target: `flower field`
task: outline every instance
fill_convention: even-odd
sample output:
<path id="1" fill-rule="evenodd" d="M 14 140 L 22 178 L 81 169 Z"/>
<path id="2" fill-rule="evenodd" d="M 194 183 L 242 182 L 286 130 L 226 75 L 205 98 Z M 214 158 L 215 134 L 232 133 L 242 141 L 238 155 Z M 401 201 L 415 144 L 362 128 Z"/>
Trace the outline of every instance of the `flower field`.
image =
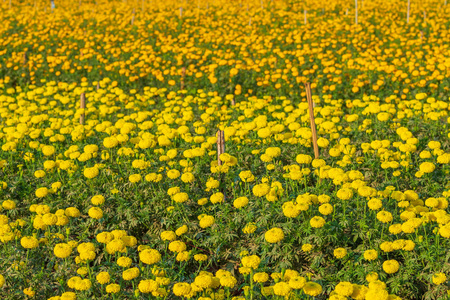
<path id="1" fill-rule="evenodd" d="M 317 299 L 343 300 L 450 299 L 450 100 L 450 7 L 445 0 L 410 1 L 404 0 L 359 0 L 357 8 L 354 0 L 207 0 L 58 1 L 24 0 L 0 2 L 0 299 L 196 299 L 200 300 Z M 315 134 L 309 118 L 313 109 L 319 156 L 314 155 Z M 304 83 L 310 83 L 314 107 L 309 106 Z"/>

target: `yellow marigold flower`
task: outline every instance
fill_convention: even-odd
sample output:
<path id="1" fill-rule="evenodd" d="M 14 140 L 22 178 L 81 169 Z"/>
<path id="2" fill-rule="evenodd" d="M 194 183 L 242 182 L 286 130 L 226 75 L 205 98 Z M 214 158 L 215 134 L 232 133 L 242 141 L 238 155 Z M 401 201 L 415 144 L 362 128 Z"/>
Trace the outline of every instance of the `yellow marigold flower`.
<path id="1" fill-rule="evenodd" d="M 49 156 L 53 155 L 56 151 L 54 146 L 48 145 L 42 147 L 42 152 L 44 156 Z"/>
<path id="2" fill-rule="evenodd" d="M 246 256 L 242 258 L 242 265 L 245 267 L 249 267 L 255 269 L 257 269 L 261 261 L 261 259 L 256 255 L 252 255 L 250 256 Z"/>
<path id="3" fill-rule="evenodd" d="M 37 178 L 43 178 L 46 174 L 44 170 L 38 170 L 34 172 L 34 176 Z"/>
<path id="4" fill-rule="evenodd" d="M 273 286 L 273 292 L 275 295 L 282 296 L 288 296 L 291 291 L 291 288 L 288 283 L 282 281 L 277 283 Z"/>
<path id="5" fill-rule="evenodd" d="M 91 203 L 94 205 L 102 205 L 105 201 L 105 200 L 104 196 L 100 195 L 96 195 L 91 198 Z"/>
<path id="6" fill-rule="evenodd" d="M 181 252 L 186 250 L 186 244 L 183 242 L 178 240 L 176 241 L 172 241 L 169 245 L 168 247 L 170 251 L 175 252 Z"/>
<path id="7" fill-rule="evenodd" d="M 432 278 L 432 282 L 436 285 L 440 285 L 445 282 L 447 281 L 447 277 L 444 273 L 440 272 L 433 274 Z M 0 282 L 0 286 L 1 288 L 1 284 Z M 1 279 L 0 281 L 1 283 Z"/>
<path id="8" fill-rule="evenodd" d="M 140 272 L 138 268 L 134 267 L 136 268 L 131 268 L 124 271 L 123 271 L 122 275 L 123 279 L 128 281 L 133 279 L 139 276 Z"/>
<path id="9" fill-rule="evenodd" d="M 110 276 L 108 272 L 99 272 L 101 273 L 97 274 L 96 279 L 98 283 L 102 284 L 102 285 L 110 282 Z"/>
<path id="10" fill-rule="evenodd" d="M 177 254 L 176 259 L 178 261 L 185 261 L 189 260 L 190 256 L 190 252 L 188 251 L 182 251 Z"/>
<path id="11" fill-rule="evenodd" d="M 97 167 L 93 167 L 91 168 L 86 168 L 83 173 L 86 178 L 91 179 L 92 179 L 99 175 L 99 169 Z"/>
<path id="12" fill-rule="evenodd" d="M 103 145 L 107 148 L 113 148 L 117 146 L 119 142 L 116 137 L 112 136 L 110 137 L 106 137 L 103 141 Z"/>
<path id="13" fill-rule="evenodd" d="M 181 175 L 181 180 L 186 183 L 190 183 L 194 181 L 195 179 L 194 175 L 192 173 L 188 172 Z"/>
<path id="14" fill-rule="evenodd" d="M 257 227 L 255 224 L 255 223 L 252 222 L 247 224 L 246 225 L 242 230 L 244 233 L 249 234 L 250 234 L 256 231 Z"/>
<path id="15" fill-rule="evenodd" d="M 22 246 L 23 247 L 27 249 L 31 249 L 35 248 L 39 246 L 39 242 L 36 237 L 30 236 L 26 236 L 21 238 L 20 242 Z"/>
<path id="16" fill-rule="evenodd" d="M 182 235 L 188 231 L 188 226 L 186 225 L 182 225 L 182 226 L 178 228 L 175 232 L 177 236 L 181 236 Z"/>
<path id="17" fill-rule="evenodd" d="M 394 249 L 392 245 L 392 242 L 386 241 L 381 244 L 380 245 L 380 249 L 385 252 L 392 252 Z"/>
<path id="18" fill-rule="evenodd" d="M 376 216 L 379 221 L 383 223 L 388 223 L 392 221 L 393 219 L 393 217 L 391 213 L 386 211 L 381 211 L 377 213 L 377 216 Z"/>
<path id="19" fill-rule="evenodd" d="M 145 249 L 139 253 L 139 257 L 142 262 L 149 265 L 157 263 L 161 260 L 161 255 L 157 250 L 153 249 Z"/>
<path id="20" fill-rule="evenodd" d="M 117 265 L 119 265 L 121 267 L 129 267 L 131 265 L 132 261 L 132 259 L 128 257 L 120 257 L 117 261 Z"/>
<path id="21" fill-rule="evenodd" d="M 224 197 L 223 193 L 219 192 L 217 193 L 213 193 L 215 194 L 211 195 L 210 199 L 211 203 L 215 204 L 218 203 L 222 203 L 224 199 Z"/>
<path id="22" fill-rule="evenodd" d="M 70 207 L 65 209 L 65 215 L 69 217 L 79 217 L 81 214 L 79 210 L 76 208 L 74 207 Z"/>
<path id="23" fill-rule="evenodd" d="M 320 228 L 324 226 L 326 222 L 325 219 L 319 216 L 314 216 L 310 221 L 310 223 L 311 227 L 316 228 Z"/>
<path id="24" fill-rule="evenodd" d="M 363 255 L 366 260 L 370 261 L 374 260 L 378 258 L 378 252 L 376 250 L 370 249 L 371 250 L 366 250 Z"/>
<path id="25" fill-rule="evenodd" d="M 27 295 L 29 297 L 34 297 L 36 292 L 34 291 L 30 288 L 25 288 L 23 291 L 25 295 Z"/>
<path id="26" fill-rule="evenodd" d="M 237 281 L 237 279 L 235 277 L 231 276 L 224 276 L 220 278 L 220 285 L 224 287 L 232 288 L 236 285 Z"/>
<path id="27" fill-rule="evenodd" d="M 276 227 L 269 230 L 265 233 L 265 240 L 269 243 L 277 243 L 284 239 L 284 234 L 281 228 L 278 228 Z"/>
<path id="28" fill-rule="evenodd" d="M 179 177 L 180 177 L 180 172 L 178 170 L 172 169 L 167 172 L 167 176 L 171 179 L 175 179 Z"/>
<path id="29" fill-rule="evenodd" d="M 302 251 L 307 252 L 311 251 L 313 249 L 313 245 L 312 245 L 308 243 L 307 244 L 303 244 L 301 248 L 302 248 Z"/>
<path id="30" fill-rule="evenodd" d="M 141 293 L 150 293 L 154 292 L 159 288 L 159 284 L 154 280 L 148 279 L 150 280 L 141 280 L 139 283 L 138 288 Z"/>
<path id="31" fill-rule="evenodd" d="M 92 287 L 92 284 L 90 280 L 88 279 L 80 279 L 82 280 L 78 280 L 75 284 L 75 289 L 79 291 L 83 291 L 88 290 Z"/>
<path id="32" fill-rule="evenodd" d="M 344 188 L 342 188 L 338 190 L 336 195 L 339 199 L 344 200 L 348 200 L 352 198 L 353 196 L 353 191 L 350 189 Z"/>
<path id="33" fill-rule="evenodd" d="M 114 254 L 117 252 L 122 252 L 125 250 L 125 246 L 124 242 L 120 239 L 115 239 L 106 244 L 106 251 L 110 254 Z"/>
<path id="34" fill-rule="evenodd" d="M 393 234 L 398 234 L 402 232 L 402 224 L 393 224 L 389 226 L 389 232 Z"/>
<path id="35" fill-rule="evenodd" d="M 369 289 L 365 295 L 365 299 L 368 300 L 388 300 L 389 296 L 389 294 L 386 290 L 382 289 L 370 289 L 369 287 Z"/>
<path id="36" fill-rule="evenodd" d="M 91 207 L 88 212 L 89 216 L 94 219 L 101 219 L 103 216 L 103 212 L 101 208 L 97 207 Z"/>
<path id="37" fill-rule="evenodd" d="M 60 258 L 64 258 L 69 257 L 72 251 L 72 247 L 69 244 L 65 243 L 59 243 L 54 246 L 54 253 L 56 257 Z"/>
<path id="38" fill-rule="evenodd" d="M 317 296 L 322 293 L 322 287 L 320 284 L 313 282 L 307 282 L 303 287 L 303 292 L 306 294 L 310 296 Z"/>
<path id="39" fill-rule="evenodd" d="M 332 213 L 333 211 L 334 210 L 332 205 L 328 203 L 326 203 L 319 206 L 319 212 L 323 215 L 328 215 Z"/>
<path id="40" fill-rule="evenodd" d="M 133 174 L 129 176 L 129 182 L 134 183 L 140 182 L 142 178 L 143 177 L 139 174 Z"/>
<path id="41" fill-rule="evenodd" d="M 197 261 L 206 261 L 208 258 L 208 256 L 204 254 L 196 254 L 195 256 L 194 254 L 194 259 Z"/>
<path id="42" fill-rule="evenodd" d="M 209 227 L 213 225 L 215 221 L 215 218 L 213 216 L 207 215 L 200 219 L 199 225 L 201 228 L 205 228 Z"/>
<path id="43" fill-rule="evenodd" d="M 240 179 L 244 182 L 252 182 L 256 179 L 255 178 L 251 172 L 252 171 L 241 171 L 239 174 Z"/>
<path id="44" fill-rule="evenodd" d="M 236 198 L 233 202 L 233 205 L 234 207 L 240 209 L 238 208 L 242 208 L 246 206 L 249 202 L 248 198 L 246 197 L 238 197 L 240 198 Z"/>
<path id="45" fill-rule="evenodd" d="M 310 164 L 312 161 L 312 157 L 309 155 L 304 154 L 300 154 L 296 156 L 296 162 L 300 164 Z"/>
<path id="46" fill-rule="evenodd" d="M 119 292 L 120 290 L 120 285 L 118 284 L 110 284 L 106 286 L 106 292 L 110 294 L 115 294 Z"/>
<path id="47" fill-rule="evenodd" d="M 4 285 L 6 281 L 5 280 L 4 276 L 0 274 L 0 287 L 1 289 Z"/>
<path id="48" fill-rule="evenodd" d="M 435 169 L 436 168 L 434 164 L 430 162 L 424 162 L 420 164 L 419 168 L 420 172 L 425 173 L 432 173 Z"/>
<path id="49" fill-rule="evenodd" d="M 335 288 L 335 292 L 340 295 L 343 296 L 347 297 L 352 295 L 353 293 L 353 284 L 349 282 L 341 282 L 337 284 Z"/>
<path id="50" fill-rule="evenodd" d="M 333 253 L 336 258 L 340 259 L 346 256 L 347 254 L 347 250 L 344 248 L 336 248 Z"/>
<path id="51" fill-rule="evenodd" d="M 299 276 L 294 277 L 290 278 L 289 283 L 288 281 L 289 286 L 293 289 L 299 289 L 303 288 L 307 281 L 305 277 Z"/>
<path id="52" fill-rule="evenodd" d="M 253 275 L 253 279 L 254 281 L 259 283 L 263 283 L 269 280 L 269 275 L 267 273 L 263 272 L 258 272 L 260 273 L 256 273 Z"/>
<path id="53" fill-rule="evenodd" d="M 270 190 L 270 186 L 268 184 L 264 183 L 256 185 L 255 185 L 252 190 L 253 194 L 258 197 L 262 197 L 268 194 Z"/>
<path id="54" fill-rule="evenodd" d="M 212 276 L 211 276 L 207 274 L 204 274 L 197 276 L 194 281 L 195 284 L 200 287 L 205 289 L 211 287 L 211 286 L 213 282 Z"/>
<path id="55" fill-rule="evenodd" d="M 174 241 L 176 239 L 176 235 L 175 232 L 171 231 L 162 231 L 160 235 L 162 240 L 167 241 Z"/>
<path id="56" fill-rule="evenodd" d="M 182 193 L 177 193 L 172 197 L 175 202 L 179 203 L 183 203 L 189 200 L 189 197 L 187 193 L 181 192 Z"/>
<path id="57" fill-rule="evenodd" d="M 183 283 L 176 283 L 173 287 L 173 293 L 177 296 L 181 296 L 183 297 L 188 295 L 191 291 L 191 285 L 187 283 L 181 282 Z"/>
<path id="58" fill-rule="evenodd" d="M 47 188 L 45 187 L 41 187 L 43 188 L 38 188 L 35 193 L 36 197 L 41 198 L 42 198 L 48 195 L 49 192 Z"/>
<path id="59" fill-rule="evenodd" d="M 384 262 L 382 266 L 384 271 L 388 274 L 392 274 L 397 272 L 399 269 L 399 263 L 395 260 L 388 260 Z"/>

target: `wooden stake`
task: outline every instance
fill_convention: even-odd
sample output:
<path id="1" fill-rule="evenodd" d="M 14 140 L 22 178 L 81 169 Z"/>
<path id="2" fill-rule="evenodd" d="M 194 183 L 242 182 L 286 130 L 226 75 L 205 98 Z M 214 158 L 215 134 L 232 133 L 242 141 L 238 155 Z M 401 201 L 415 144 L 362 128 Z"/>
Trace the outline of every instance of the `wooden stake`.
<path id="1" fill-rule="evenodd" d="M 423 31 L 420 31 L 420 38 L 422 42 L 423 40 Z"/>
<path id="2" fill-rule="evenodd" d="M 355 24 L 358 25 L 358 0 L 355 0 Z"/>
<path id="3" fill-rule="evenodd" d="M 307 22 L 307 11 L 308 10 L 304 9 L 304 23 L 306 26 Z"/>
<path id="4" fill-rule="evenodd" d="M 81 93 L 80 100 L 80 107 L 81 109 L 85 109 L 86 108 L 85 99 L 85 93 Z M 84 125 L 85 117 L 85 113 L 83 112 L 80 116 L 80 124 L 83 125 Z"/>
<path id="5" fill-rule="evenodd" d="M 409 24 L 410 14 L 410 0 L 408 0 L 407 7 L 407 24 Z"/>
<path id="6" fill-rule="evenodd" d="M 135 15 L 135 8 L 133 8 L 132 14 L 131 25 L 135 24 L 134 23 Z"/>
<path id="7" fill-rule="evenodd" d="M 306 94 L 307 98 L 309 111 L 310 119 L 310 124 L 312 135 L 312 139 L 315 157 L 317 160 L 319 157 L 319 151 L 317 141 L 317 135 L 315 123 L 314 114 L 314 104 L 312 98 L 311 91 L 311 87 L 310 83 L 305 83 Z"/>
<path id="8" fill-rule="evenodd" d="M 182 18 L 182 13 L 183 9 L 181 6 L 179 9 L 179 17 Z"/>
<path id="9" fill-rule="evenodd" d="M 96 88 L 97 92 L 100 88 L 99 83 L 97 83 Z"/>
<path id="10" fill-rule="evenodd" d="M 25 51 L 23 55 L 23 65 L 26 66 L 28 61 L 27 56 L 27 52 Z"/>
<path id="11" fill-rule="evenodd" d="M 426 11 L 423 11 L 423 17 L 425 23 L 426 20 Z"/>
<path id="12" fill-rule="evenodd" d="M 224 131 L 220 130 L 218 130 L 217 135 L 217 153 L 218 165 L 220 166 L 222 165 L 222 161 L 220 159 L 220 155 L 224 153 L 225 153 L 225 142 Z"/>

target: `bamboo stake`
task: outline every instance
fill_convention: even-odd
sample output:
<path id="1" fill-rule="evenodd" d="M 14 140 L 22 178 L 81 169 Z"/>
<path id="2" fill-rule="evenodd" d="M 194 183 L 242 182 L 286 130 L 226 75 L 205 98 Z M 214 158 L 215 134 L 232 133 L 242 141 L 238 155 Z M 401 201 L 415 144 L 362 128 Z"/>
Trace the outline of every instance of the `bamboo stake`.
<path id="1" fill-rule="evenodd" d="M 407 7 L 407 24 L 409 24 L 410 14 L 410 0 L 408 0 Z"/>
<path id="2" fill-rule="evenodd" d="M 358 0 L 355 0 L 355 24 L 358 25 Z"/>
<path id="3" fill-rule="evenodd" d="M 315 157 L 317 160 L 319 157 L 319 151 L 317 141 L 317 135 L 315 122 L 314 115 L 314 104 L 312 98 L 311 91 L 311 87 L 310 83 L 305 83 L 306 94 L 307 98 L 309 111 L 310 119 L 310 124 L 312 135 L 312 139 Z"/>
<path id="4" fill-rule="evenodd" d="M 225 144 L 224 131 L 220 130 L 218 130 L 217 135 L 217 153 L 218 165 L 220 166 L 222 165 L 222 161 L 220 159 L 220 155 L 224 153 L 225 153 Z"/>
<path id="5" fill-rule="evenodd" d="M 425 23 L 426 20 L 426 11 L 423 11 L 423 17 Z"/>
<path id="6" fill-rule="evenodd" d="M 81 93 L 80 100 L 80 107 L 81 109 L 85 109 L 86 108 L 85 99 L 85 93 Z M 83 125 L 84 125 L 85 117 L 85 113 L 83 112 L 80 116 L 80 124 Z"/>
<path id="7" fill-rule="evenodd" d="M 97 83 L 96 88 L 97 92 L 100 88 L 99 83 Z"/>
<path id="8" fill-rule="evenodd" d="M 181 6 L 179 9 L 179 17 L 182 18 L 182 13 L 183 9 Z"/>
<path id="9" fill-rule="evenodd" d="M 134 23 L 135 15 L 135 8 L 133 8 L 132 14 L 131 25 L 135 24 Z"/>
<path id="10" fill-rule="evenodd" d="M 252 19 L 250 16 L 249 19 L 248 26 L 251 26 L 252 20 Z"/>
<path id="11" fill-rule="evenodd" d="M 348 9 L 347 7 L 345 15 L 348 16 Z"/>
<path id="12" fill-rule="evenodd" d="M 420 31 L 420 38 L 422 42 L 423 40 L 423 31 Z"/>
<path id="13" fill-rule="evenodd" d="M 304 23 L 306 26 L 307 22 L 307 11 L 308 10 L 304 9 Z"/>

